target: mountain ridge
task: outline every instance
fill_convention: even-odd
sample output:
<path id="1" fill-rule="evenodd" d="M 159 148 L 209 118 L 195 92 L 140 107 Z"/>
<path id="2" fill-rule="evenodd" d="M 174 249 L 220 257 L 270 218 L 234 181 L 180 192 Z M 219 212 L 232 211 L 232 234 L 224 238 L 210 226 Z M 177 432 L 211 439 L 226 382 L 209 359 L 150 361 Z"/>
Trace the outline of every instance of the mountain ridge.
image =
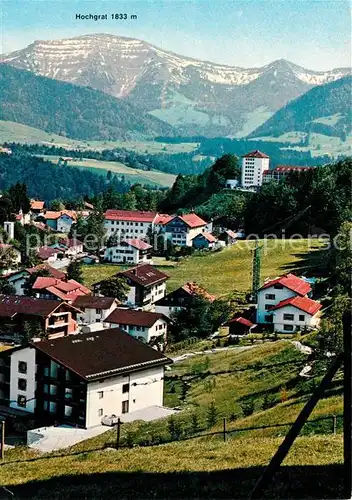
<path id="1" fill-rule="evenodd" d="M 350 68 L 338 68 L 326 71 L 312 71 L 282 59 L 257 68 L 244 68 L 200 60 L 162 49 L 143 40 L 106 34 L 91 34 L 67 39 L 47 41 L 38 40 L 23 49 L 1 56 L 4 62 L 40 75 L 96 89 L 127 101 L 178 129 L 180 133 L 233 136 L 245 136 L 264 122 L 275 112 L 290 101 L 315 86 L 339 78 L 350 72 Z"/>

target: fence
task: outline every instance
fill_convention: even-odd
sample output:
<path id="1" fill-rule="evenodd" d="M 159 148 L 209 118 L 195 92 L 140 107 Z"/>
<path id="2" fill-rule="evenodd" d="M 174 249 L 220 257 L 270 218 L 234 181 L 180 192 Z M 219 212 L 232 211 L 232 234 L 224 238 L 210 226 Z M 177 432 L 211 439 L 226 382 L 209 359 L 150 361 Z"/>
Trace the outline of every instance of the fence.
<path id="1" fill-rule="evenodd" d="M 116 449 L 123 448 L 130 448 L 136 446 L 144 447 L 170 443 L 210 437 L 221 437 L 224 442 L 232 435 L 252 431 L 288 427 L 292 426 L 295 422 L 287 422 L 260 426 L 228 428 L 228 419 L 222 418 L 222 430 L 207 433 L 204 429 L 201 431 L 192 435 L 188 435 L 189 427 L 183 429 L 179 424 L 172 430 L 168 429 L 168 436 L 164 434 L 158 435 L 152 431 L 147 432 L 138 439 L 127 431 L 126 435 L 122 437 L 121 428 L 124 424 L 119 420 L 116 429 L 116 441 L 112 442 L 110 439 L 105 445 L 105 447 L 110 447 L 115 445 Z M 315 434 L 331 432 L 336 435 L 340 426 L 338 419 L 342 419 L 343 414 L 338 414 L 313 419 L 306 422 L 305 426 L 309 426 L 309 424 L 316 424 L 317 422 L 330 421 L 328 428 L 324 427 L 324 432 L 311 432 Z"/>

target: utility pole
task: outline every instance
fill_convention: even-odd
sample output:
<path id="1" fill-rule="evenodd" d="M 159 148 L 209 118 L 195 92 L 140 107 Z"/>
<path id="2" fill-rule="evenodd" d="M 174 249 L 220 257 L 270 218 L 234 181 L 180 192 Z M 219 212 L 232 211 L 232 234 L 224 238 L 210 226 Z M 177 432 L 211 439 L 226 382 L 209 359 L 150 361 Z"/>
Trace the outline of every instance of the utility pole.
<path id="1" fill-rule="evenodd" d="M 260 283 L 261 277 L 260 278 L 261 270 L 261 252 L 262 248 L 260 246 L 259 248 L 258 240 L 256 240 L 256 245 L 254 250 L 253 251 L 252 274 L 252 299 L 255 304 L 257 301 L 257 293 L 260 287 Z"/>
<path id="2" fill-rule="evenodd" d="M 5 420 L 2 420 L 1 423 L 1 450 L 0 452 L 1 460 L 4 460 L 4 456 L 5 438 Z"/>
<path id="3" fill-rule="evenodd" d="M 117 423 L 117 427 L 116 444 L 116 448 L 118 451 L 119 447 L 120 439 L 120 435 L 121 421 L 119 416 Z"/>

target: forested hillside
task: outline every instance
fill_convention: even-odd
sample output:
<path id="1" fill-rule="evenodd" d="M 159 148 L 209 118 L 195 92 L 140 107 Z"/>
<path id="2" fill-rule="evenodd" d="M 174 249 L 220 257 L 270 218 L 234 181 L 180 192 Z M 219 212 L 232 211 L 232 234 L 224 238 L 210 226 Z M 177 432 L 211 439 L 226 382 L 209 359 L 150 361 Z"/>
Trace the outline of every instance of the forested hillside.
<path id="1" fill-rule="evenodd" d="M 272 136 L 277 137 L 287 132 L 293 131 L 308 132 L 313 132 L 327 135 L 337 136 L 344 140 L 347 134 L 351 134 L 351 121 L 352 117 L 351 104 L 352 76 L 346 76 L 336 81 L 315 87 L 303 95 L 292 101 L 278 111 L 266 122 L 251 133 L 249 137 L 263 137 Z"/>
<path id="2" fill-rule="evenodd" d="M 27 71 L 18 69 L 6 64 L 0 64 L 0 82 L 2 94 L 0 104 L 0 119 L 21 123 L 44 130 L 72 138 L 84 140 L 123 139 L 138 137 L 151 137 L 161 134 L 169 135 L 173 133 L 171 126 L 139 110 L 129 103 L 95 90 L 39 76 Z"/>

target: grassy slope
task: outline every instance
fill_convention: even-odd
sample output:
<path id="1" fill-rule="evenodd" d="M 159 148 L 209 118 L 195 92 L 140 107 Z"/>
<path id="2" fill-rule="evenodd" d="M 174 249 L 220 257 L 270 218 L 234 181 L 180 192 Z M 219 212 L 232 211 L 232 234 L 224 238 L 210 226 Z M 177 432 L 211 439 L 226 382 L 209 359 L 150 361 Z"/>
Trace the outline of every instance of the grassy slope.
<path id="1" fill-rule="evenodd" d="M 220 296 L 237 290 L 243 292 L 249 291 L 251 284 L 251 274 L 253 242 L 242 241 L 231 247 L 215 253 L 197 254 L 180 262 L 177 266 L 164 270 L 171 278 L 167 281 L 168 290 L 173 290 L 188 281 L 196 281 L 213 293 Z M 262 253 L 262 269 L 261 276 L 263 281 L 266 277 L 273 277 L 292 269 L 307 257 L 310 250 L 319 248 L 320 244 L 316 241 L 308 240 L 294 240 L 281 242 L 267 241 Z M 101 266 L 84 266 L 84 273 L 85 283 L 89 286 L 93 283 L 117 272 L 117 266 L 111 265 Z"/>
<path id="2" fill-rule="evenodd" d="M 102 161 L 86 158 L 83 160 L 74 160 L 69 162 L 68 165 L 74 167 L 85 169 L 87 168 L 96 173 L 101 173 L 101 169 L 106 172 L 111 171 L 115 174 L 125 176 L 126 180 L 133 182 L 138 182 L 165 187 L 170 187 L 174 182 L 176 176 L 174 175 L 155 170 L 147 171 L 131 168 L 119 162 Z M 57 164 L 59 157 L 57 156 L 44 155 L 41 157 L 56 164 Z"/>
<path id="3" fill-rule="evenodd" d="M 172 144 L 150 141 L 81 141 L 75 140 L 62 136 L 56 134 L 48 133 L 39 129 L 15 122 L 5 121 L 0 120 L 0 136 L 2 142 L 15 142 L 31 144 L 38 143 L 46 143 L 49 145 L 55 145 L 69 148 L 73 148 L 99 150 L 115 148 L 124 148 L 140 154 L 153 154 L 162 153 L 166 154 L 183 153 L 193 152 L 198 147 L 198 143 L 188 143 Z"/>
<path id="4" fill-rule="evenodd" d="M 114 445 L 115 431 L 110 431 L 105 434 L 79 444 L 63 452 L 40 457 L 36 452 L 23 449 L 6 451 L 5 462 L 1 468 L 1 483 L 10 486 L 36 480 L 45 481 L 53 478 L 54 484 L 32 485 L 32 490 L 42 498 L 49 494 L 52 499 L 68 495 L 72 498 L 85 495 L 90 498 L 107 495 L 117 482 L 125 488 L 126 480 L 133 494 L 153 497 L 157 493 L 164 498 L 167 493 L 175 496 L 180 493 L 175 484 L 179 480 L 184 483 L 185 478 L 172 475 L 170 481 L 165 474 L 169 473 L 192 472 L 193 478 L 184 494 L 199 495 L 197 472 L 218 471 L 222 474 L 228 469 L 241 469 L 230 474 L 238 474 L 235 490 L 229 490 L 230 486 L 222 475 L 224 482 L 219 491 L 217 482 L 210 485 L 204 494 L 217 494 L 227 498 L 230 493 L 249 492 L 259 474 L 258 469 L 252 477 L 253 468 L 267 464 L 280 442 L 287 428 L 238 433 L 229 437 L 227 443 L 223 443 L 221 437 L 207 437 L 145 448 L 123 449 L 119 451 L 101 450 L 104 444 Z M 209 369 L 213 372 L 236 368 L 237 373 L 207 377 L 216 379 L 216 388 L 209 390 L 207 379 L 193 381 L 184 404 L 186 408 L 193 407 L 192 413 L 198 412 L 200 419 L 203 410 L 213 399 L 218 409 L 219 416 L 226 415 L 232 409 L 236 414 L 239 401 L 247 397 L 254 397 L 257 404 L 262 400 L 261 391 L 276 391 L 283 383 L 287 382 L 289 399 L 269 410 L 261 411 L 258 407 L 252 416 L 239 419 L 230 424 L 228 428 L 292 421 L 309 394 L 307 390 L 302 397 L 297 389 L 304 393 L 304 383 L 292 385 L 299 369 L 294 364 L 278 365 L 282 361 L 304 360 L 304 356 L 293 348 L 288 342 L 282 341 L 271 344 L 264 344 L 242 353 L 233 350 L 211 355 Z M 284 465 L 312 465 L 341 464 L 343 459 L 341 435 L 331 435 L 299 436 Z M 134 432 L 143 428 L 142 434 L 168 434 L 165 421 L 158 422 L 125 424 L 121 430 L 124 437 L 127 427 Z M 323 400 L 312 417 L 341 412 L 342 398 L 336 394 Z M 193 373 L 201 358 L 195 357 L 174 366 L 171 374 Z M 267 369 L 260 369 L 259 362 L 278 366 Z M 190 415 L 187 410 L 179 417 L 185 424 Z M 325 433 L 328 429 L 311 428 L 314 432 Z M 124 473 L 119 476 L 109 476 L 107 472 Z M 72 485 L 72 481 L 78 481 L 78 487 Z M 221 428 L 216 424 L 214 430 Z M 134 474 L 133 479 L 127 473 Z M 155 477 L 150 473 L 158 473 Z"/>

